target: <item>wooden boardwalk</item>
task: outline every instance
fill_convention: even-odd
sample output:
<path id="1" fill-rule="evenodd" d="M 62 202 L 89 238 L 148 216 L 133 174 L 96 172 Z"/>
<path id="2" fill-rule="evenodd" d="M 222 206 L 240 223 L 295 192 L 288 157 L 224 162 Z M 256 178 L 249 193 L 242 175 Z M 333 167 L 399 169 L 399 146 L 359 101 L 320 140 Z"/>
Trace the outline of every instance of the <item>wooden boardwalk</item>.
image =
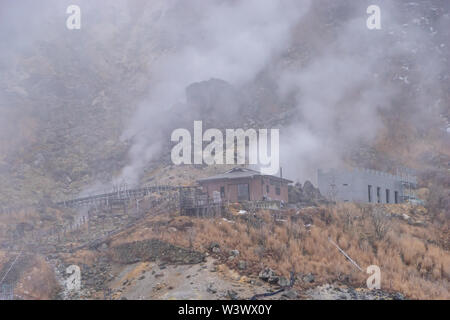
<path id="1" fill-rule="evenodd" d="M 160 186 L 152 186 L 140 188 L 132 189 L 126 189 L 120 190 L 113 192 L 83 197 L 62 201 L 57 203 L 57 205 L 68 207 L 72 207 L 95 206 L 119 204 L 124 203 L 128 201 L 142 198 L 153 193 L 161 193 L 171 191 L 178 191 L 182 188 L 186 188 L 187 187 L 175 186 L 162 185 Z"/>

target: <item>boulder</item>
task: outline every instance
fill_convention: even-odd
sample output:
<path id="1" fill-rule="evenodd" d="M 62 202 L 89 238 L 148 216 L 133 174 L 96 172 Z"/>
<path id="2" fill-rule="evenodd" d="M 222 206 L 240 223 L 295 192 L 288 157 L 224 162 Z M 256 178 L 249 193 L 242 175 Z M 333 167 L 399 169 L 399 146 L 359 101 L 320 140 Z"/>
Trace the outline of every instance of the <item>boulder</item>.
<path id="1" fill-rule="evenodd" d="M 232 250 L 231 249 L 230 254 L 235 257 L 239 255 L 240 252 L 237 250 Z"/>
<path id="2" fill-rule="evenodd" d="M 232 300 L 238 300 L 238 293 L 236 291 L 232 290 L 228 290 L 227 293 L 228 297 Z"/>
<path id="3" fill-rule="evenodd" d="M 310 181 L 306 181 L 303 186 L 299 183 L 297 183 L 293 186 L 289 186 L 288 191 L 288 203 L 301 204 L 311 206 L 317 205 L 317 202 L 322 202 L 326 200 L 321 194 L 318 188 L 315 188 Z"/>
<path id="4" fill-rule="evenodd" d="M 298 297 L 298 295 L 296 291 L 294 290 L 289 290 L 287 291 L 286 291 L 282 294 L 282 298 L 283 297 L 287 299 L 291 299 L 291 300 L 299 298 Z"/>
<path id="5" fill-rule="evenodd" d="M 311 283 L 315 281 L 315 278 L 313 274 L 311 273 L 310 273 L 306 274 L 306 275 L 302 277 L 302 281 L 306 283 Z"/>
<path id="6" fill-rule="evenodd" d="M 290 281 L 285 277 L 279 277 L 278 281 L 278 285 L 281 287 L 285 287 L 290 285 Z"/>
<path id="7" fill-rule="evenodd" d="M 245 270 L 247 267 L 247 262 L 242 260 L 241 259 L 238 263 L 238 269 L 241 270 Z"/>
<path id="8" fill-rule="evenodd" d="M 269 268 L 264 268 L 259 274 L 259 278 L 264 281 L 274 284 L 278 282 L 279 278 L 275 271 Z"/>
<path id="9" fill-rule="evenodd" d="M 303 187 L 303 191 L 304 195 L 307 199 L 312 199 L 317 200 L 322 198 L 319 189 L 315 188 L 313 184 L 309 181 L 308 180 L 304 183 Z"/>
<path id="10" fill-rule="evenodd" d="M 394 294 L 393 297 L 394 300 L 405 300 L 405 296 L 402 294 L 398 292 Z"/>
<path id="11" fill-rule="evenodd" d="M 215 287 L 213 283 L 210 283 L 207 287 L 206 291 L 213 294 L 217 293 L 217 289 Z"/>
<path id="12" fill-rule="evenodd" d="M 208 247 L 209 250 L 212 251 L 213 251 L 214 248 L 216 248 L 220 249 L 220 247 L 219 243 L 215 242 L 211 242 Z"/>

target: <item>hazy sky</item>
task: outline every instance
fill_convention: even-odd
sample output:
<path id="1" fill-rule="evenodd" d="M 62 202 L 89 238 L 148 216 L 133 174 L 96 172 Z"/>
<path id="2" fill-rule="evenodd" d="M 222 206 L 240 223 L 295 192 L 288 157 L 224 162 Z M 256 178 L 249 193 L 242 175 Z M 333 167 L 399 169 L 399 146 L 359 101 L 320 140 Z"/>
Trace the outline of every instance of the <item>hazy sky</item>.
<path id="1" fill-rule="evenodd" d="M 109 56 L 118 51 L 129 66 L 135 61 L 148 60 L 148 72 L 145 96 L 137 101 L 138 107 L 122 134 L 123 139 L 132 138 L 133 144 L 128 155 L 129 161 L 119 178 L 136 184 L 148 161 L 160 156 L 162 146 L 170 141 L 170 131 L 183 115 L 188 114 L 189 119 L 203 120 L 201 109 L 187 107 L 185 91 L 190 84 L 215 78 L 224 80 L 239 92 L 247 94 L 246 101 L 254 101 L 263 77 L 273 84 L 260 89 L 270 92 L 277 104 L 291 104 L 294 115 L 289 124 L 281 129 L 281 159 L 285 175 L 301 181 L 314 178 L 316 167 L 338 165 L 349 148 L 364 143 L 370 144 L 384 126 L 381 114 L 390 110 L 405 110 L 405 115 L 419 126 L 448 106 L 448 56 L 450 21 L 447 1 L 378 1 L 382 14 L 382 30 L 367 30 L 367 5 L 373 2 L 288 0 L 146 1 L 66 1 L 52 0 L 38 1 L 0 1 L 0 66 L 2 83 L 20 83 L 21 74 L 16 67 L 20 57 L 33 54 L 40 41 L 53 44 L 68 38 L 65 27 L 66 9 L 69 4 L 79 4 L 82 11 L 82 28 L 72 46 L 102 44 Z M 9 98 L 11 88 L 2 87 L 0 94 L 0 123 L 5 137 L 7 128 L 11 128 L 11 114 L 19 114 L 22 106 L 11 105 Z M 235 105 L 227 109 L 239 125 L 248 119 L 242 119 L 243 112 Z M 118 46 L 116 37 L 119 33 L 127 39 Z M 58 57 L 47 61 L 56 66 Z M 246 89 L 257 86 L 253 91 Z"/>

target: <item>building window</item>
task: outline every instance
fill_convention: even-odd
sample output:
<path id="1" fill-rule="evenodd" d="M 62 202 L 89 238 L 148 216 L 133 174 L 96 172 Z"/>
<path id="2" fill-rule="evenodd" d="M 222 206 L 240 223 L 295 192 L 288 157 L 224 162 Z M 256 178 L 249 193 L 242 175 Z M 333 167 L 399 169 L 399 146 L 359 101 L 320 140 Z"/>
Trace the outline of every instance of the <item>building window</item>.
<path id="1" fill-rule="evenodd" d="M 390 190 L 388 189 L 386 189 L 386 203 L 390 203 Z"/>
<path id="2" fill-rule="evenodd" d="M 379 187 L 377 187 L 377 203 L 381 203 L 381 188 Z"/>
<path id="3" fill-rule="evenodd" d="M 395 191 L 394 194 L 394 200 L 397 205 L 398 203 L 398 191 Z"/>
<path id="4" fill-rule="evenodd" d="M 280 195 L 281 193 L 280 187 L 278 185 L 276 188 L 276 195 Z"/>
<path id="5" fill-rule="evenodd" d="M 225 188 L 226 187 L 222 186 L 220 188 L 220 194 L 222 199 L 225 198 Z"/>
<path id="6" fill-rule="evenodd" d="M 368 185 L 368 202 L 371 203 L 372 201 L 372 186 L 370 185 Z"/>
<path id="7" fill-rule="evenodd" d="M 268 194 L 270 191 L 269 185 L 266 185 L 266 193 Z"/>
<path id="8" fill-rule="evenodd" d="M 238 201 L 249 201 L 249 185 L 247 184 L 239 184 L 237 185 L 238 189 Z"/>

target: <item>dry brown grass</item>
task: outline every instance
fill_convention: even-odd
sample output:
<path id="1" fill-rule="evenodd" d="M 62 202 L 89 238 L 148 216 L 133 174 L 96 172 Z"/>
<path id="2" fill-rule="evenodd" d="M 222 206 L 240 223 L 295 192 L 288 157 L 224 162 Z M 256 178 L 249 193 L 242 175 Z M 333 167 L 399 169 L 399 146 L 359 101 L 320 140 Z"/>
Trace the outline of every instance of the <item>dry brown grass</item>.
<path id="1" fill-rule="evenodd" d="M 98 256 L 98 253 L 94 251 L 86 250 L 79 250 L 73 253 L 63 253 L 61 254 L 61 258 L 68 264 L 72 264 L 81 265 L 79 264 L 91 265 L 95 262 Z"/>
<path id="2" fill-rule="evenodd" d="M 14 281 L 14 293 L 16 298 L 18 297 L 27 300 L 46 300 L 55 298 L 60 288 L 55 276 L 53 269 L 49 266 L 44 257 L 40 255 L 25 253 L 26 257 L 22 256 L 23 259 L 19 259 L 13 269 L 9 273 L 18 272 L 17 280 Z M 0 268 L 7 270 L 12 260 L 18 254 L 12 255 L 5 252 L 0 252 Z"/>
<path id="3" fill-rule="evenodd" d="M 55 277 L 54 272 L 50 266 L 46 262 L 44 257 L 40 256 L 34 256 L 32 267 L 25 271 L 22 276 L 17 287 L 17 293 L 27 299 L 34 299 L 45 300 L 54 299 L 59 289 L 59 285 Z"/>
<path id="4" fill-rule="evenodd" d="M 20 224 L 26 224 L 30 228 L 41 231 L 50 229 L 56 225 L 62 223 L 64 220 L 64 212 L 53 208 L 46 208 L 44 213 L 39 213 L 35 208 L 27 207 L 8 214 L 4 213 L 0 214 L 0 240 L 11 238 L 12 235 L 17 229 Z M 31 234 L 28 230 L 25 234 L 29 235 Z"/>
<path id="5" fill-rule="evenodd" d="M 112 245 L 125 242 L 153 238 L 158 238 L 179 245 L 205 251 L 213 240 L 221 245 L 222 251 L 217 257 L 235 269 L 240 259 L 247 261 L 249 266 L 245 273 L 256 274 L 266 265 L 287 276 L 292 269 L 299 273 L 313 273 L 316 277 L 316 283 L 343 281 L 355 286 L 364 286 L 368 275 L 359 271 L 347 261 L 328 240 L 329 236 L 334 241 L 365 270 L 367 266 L 375 264 L 381 268 L 382 282 L 382 289 L 390 291 L 399 291 L 413 299 L 450 299 L 450 254 L 439 245 L 439 239 L 442 235 L 442 230 L 432 225 L 421 227 L 410 225 L 400 218 L 391 216 L 385 209 L 380 208 L 375 217 L 373 211 L 351 204 L 347 204 L 332 208 L 319 208 L 288 212 L 283 222 L 277 222 L 266 212 L 258 213 L 258 219 L 237 219 L 232 222 L 228 222 L 221 219 L 200 219 L 184 217 L 164 218 L 152 218 L 132 233 L 115 240 Z M 226 261 L 232 248 L 240 251 L 240 257 L 232 261 Z M 379 231 L 379 224 L 383 224 L 383 232 Z"/>

